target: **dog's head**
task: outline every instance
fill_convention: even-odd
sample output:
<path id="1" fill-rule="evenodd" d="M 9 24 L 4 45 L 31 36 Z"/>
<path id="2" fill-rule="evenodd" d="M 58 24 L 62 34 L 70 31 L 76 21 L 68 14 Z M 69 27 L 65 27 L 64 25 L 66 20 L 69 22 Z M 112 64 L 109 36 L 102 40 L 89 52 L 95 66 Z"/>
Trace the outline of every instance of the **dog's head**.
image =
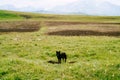
<path id="1" fill-rule="evenodd" d="M 56 56 L 60 56 L 60 51 L 56 51 Z"/>

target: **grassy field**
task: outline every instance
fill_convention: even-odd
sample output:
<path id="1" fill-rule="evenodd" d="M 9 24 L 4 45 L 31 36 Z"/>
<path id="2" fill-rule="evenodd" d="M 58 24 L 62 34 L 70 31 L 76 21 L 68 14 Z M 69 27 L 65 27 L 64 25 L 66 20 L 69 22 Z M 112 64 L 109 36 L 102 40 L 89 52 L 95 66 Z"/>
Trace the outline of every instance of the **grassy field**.
<path id="1" fill-rule="evenodd" d="M 52 15 L 48 14 L 26 13 L 20 12 L 4 11 L 0 11 L 0 80 L 119 80 L 120 78 L 120 57 L 119 59 L 120 53 L 120 17 L 118 16 L 115 17 L 97 16 L 64 15 Z M 61 64 L 54 64 L 50 63 L 50 61 L 57 62 L 57 59 L 55 54 L 56 50 L 59 50 L 67 53 L 68 57 L 67 61 L 66 63 L 62 62 Z M 23 29 L 31 29 L 26 32 L 26 30 L 24 31 L 20 31 Z M 30 31 L 34 28 L 33 32 Z"/>

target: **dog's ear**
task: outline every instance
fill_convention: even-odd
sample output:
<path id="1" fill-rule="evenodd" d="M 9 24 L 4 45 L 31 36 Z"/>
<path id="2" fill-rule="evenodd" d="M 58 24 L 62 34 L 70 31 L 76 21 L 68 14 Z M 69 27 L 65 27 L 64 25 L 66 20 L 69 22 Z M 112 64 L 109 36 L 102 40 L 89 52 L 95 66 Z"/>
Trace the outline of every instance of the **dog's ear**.
<path id="1" fill-rule="evenodd" d="M 60 54 L 60 51 L 59 52 Z"/>

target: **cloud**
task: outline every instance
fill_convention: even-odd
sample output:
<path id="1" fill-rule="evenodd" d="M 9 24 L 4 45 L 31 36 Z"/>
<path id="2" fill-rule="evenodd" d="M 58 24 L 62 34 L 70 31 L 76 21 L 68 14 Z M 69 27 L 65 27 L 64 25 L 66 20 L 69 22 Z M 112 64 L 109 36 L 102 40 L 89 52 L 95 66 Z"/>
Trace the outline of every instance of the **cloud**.
<path id="1" fill-rule="evenodd" d="M 77 14 L 82 14 L 97 15 L 111 15 L 109 16 L 114 15 L 120 15 L 120 6 L 115 5 L 115 4 L 105 0 L 100 1 L 96 0 L 79 0 L 79 1 L 71 3 L 66 5 L 60 6 L 54 7 L 56 8 L 54 8 L 50 10 L 59 13 L 57 14 L 61 13 L 65 13 L 69 14 L 71 13 L 74 14 L 72 13 Z"/>
<path id="2" fill-rule="evenodd" d="M 0 0 L 0 5 L 7 5 L 5 4 L 9 5 L 7 4 L 12 5 L 18 8 L 20 8 L 30 6 L 35 7 L 46 8 L 47 9 L 52 8 L 58 5 L 62 5 L 73 2 L 78 1 L 76 0 Z"/>
<path id="3" fill-rule="evenodd" d="M 48 9 L 52 8 L 56 6 L 68 4 L 73 2 L 82 1 L 80 0 L 0 0 L 0 5 L 12 5 L 18 8 L 21 8 L 30 6 L 36 8 L 41 8 Z M 101 3 L 106 1 L 116 5 L 120 5 L 120 0 L 95 0 L 96 3 Z M 85 1 L 87 0 L 83 0 Z"/>
<path id="4" fill-rule="evenodd" d="M 120 6 L 120 0 L 104 0 L 102 1 L 107 1 L 113 4 L 118 5 Z"/>

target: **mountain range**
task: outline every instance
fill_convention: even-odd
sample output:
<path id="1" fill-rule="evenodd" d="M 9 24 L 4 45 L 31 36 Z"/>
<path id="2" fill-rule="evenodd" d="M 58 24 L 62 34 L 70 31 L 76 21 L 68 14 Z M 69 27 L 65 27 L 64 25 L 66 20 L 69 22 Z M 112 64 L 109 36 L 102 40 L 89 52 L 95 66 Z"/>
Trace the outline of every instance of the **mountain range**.
<path id="1" fill-rule="evenodd" d="M 108 2 L 96 3 L 96 0 L 79 0 L 81 1 L 77 0 L 79 1 L 75 2 L 64 5 L 57 6 L 51 9 L 47 10 L 40 8 L 34 8 L 30 6 L 21 8 L 16 8 L 15 6 L 11 5 L 4 5 L 0 6 L 0 9 L 10 10 L 21 11 L 32 12 L 43 13 L 58 14 L 81 14 L 94 15 L 98 15 L 113 16 L 120 16 L 120 6 L 118 5 L 113 4 Z"/>
<path id="2" fill-rule="evenodd" d="M 114 15 L 119 15 L 120 17 L 120 6 L 107 2 L 98 3 L 97 4 L 95 0 L 82 0 L 72 3 L 66 5 L 58 6 L 52 9 L 51 11 L 55 11 L 59 13 L 63 12 L 66 13 L 72 13 L 73 12 L 77 14 L 84 13 L 90 15 L 109 15 L 107 16 Z"/>

